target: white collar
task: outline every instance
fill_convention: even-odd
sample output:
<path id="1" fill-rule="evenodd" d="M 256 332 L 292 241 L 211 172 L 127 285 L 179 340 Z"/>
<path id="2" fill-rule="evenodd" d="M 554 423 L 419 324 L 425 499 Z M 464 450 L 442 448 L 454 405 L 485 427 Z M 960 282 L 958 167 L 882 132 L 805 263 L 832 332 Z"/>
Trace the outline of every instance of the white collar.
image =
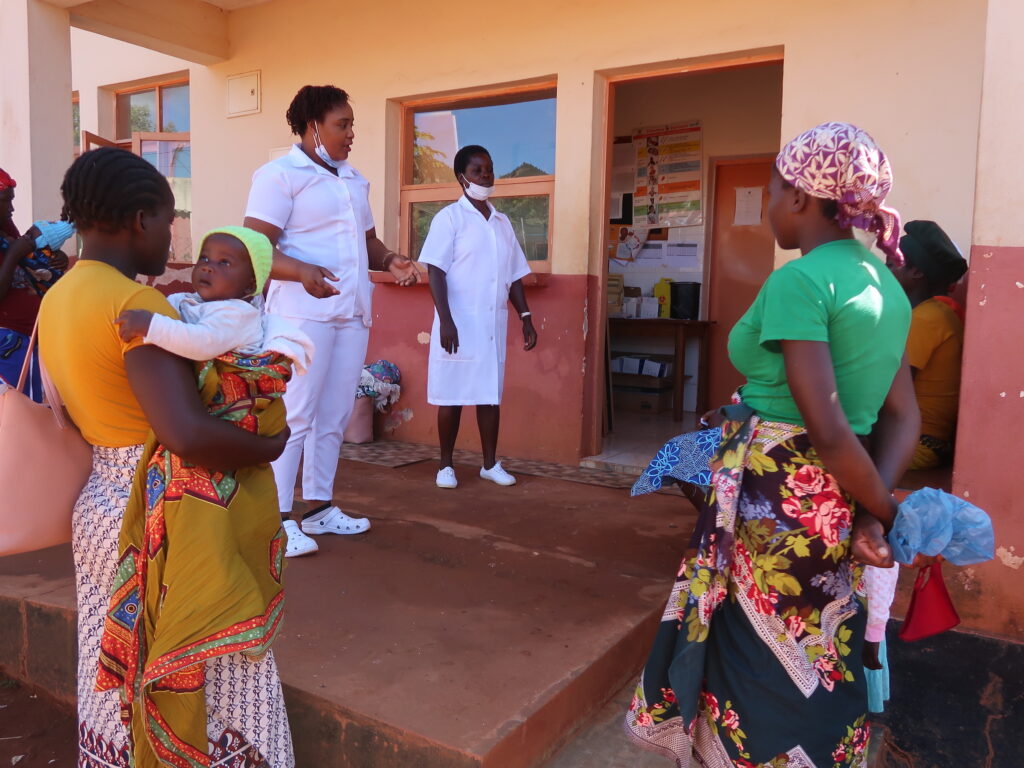
<path id="1" fill-rule="evenodd" d="M 286 156 L 293 166 L 298 167 L 302 167 L 309 166 L 316 170 L 318 169 L 327 173 L 331 173 L 329 170 L 311 160 L 301 148 L 300 144 L 293 144 L 287 156 Z M 357 172 L 347 160 L 339 164 L 336 175 L 340 178 L 351 177 L 355 177 Z"/>
<path id="2" fill-rule="evenodd" d="M 458 201 L 470 211 L 481 216 L 480 212 L 469 199 L 464 192 Z M 491 219 L 496 215 L 501 215 L 489 200 L 486 203 L 491 213 Z"/>

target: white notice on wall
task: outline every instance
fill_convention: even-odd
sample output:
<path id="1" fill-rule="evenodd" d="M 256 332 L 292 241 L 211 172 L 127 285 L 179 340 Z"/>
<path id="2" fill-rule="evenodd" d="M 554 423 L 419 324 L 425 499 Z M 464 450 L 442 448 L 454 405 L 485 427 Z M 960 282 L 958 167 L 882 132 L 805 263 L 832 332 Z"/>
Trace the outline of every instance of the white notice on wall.
<path id="1" fill-rule="evenodd" d="M 762 207 L 764 187 L 736 187 L 736 202 L 733 226 L 759 226 L 762 221 Z"/>

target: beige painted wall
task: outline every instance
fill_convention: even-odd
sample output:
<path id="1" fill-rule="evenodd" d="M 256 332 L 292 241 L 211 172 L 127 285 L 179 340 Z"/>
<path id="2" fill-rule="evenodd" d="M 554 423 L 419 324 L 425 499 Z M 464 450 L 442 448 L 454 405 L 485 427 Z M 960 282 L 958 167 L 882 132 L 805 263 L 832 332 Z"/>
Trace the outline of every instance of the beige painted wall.
<path id="1" fill-rule="evenodd" d="M 0 82 L 0 164 L 18 183 L 15 205 L 15 221 L 23 231 L 36 219 L 57 219 L 61 208 L 59 185 L 72 154 L 71 80 L 69 51 L 68 12 L 39 0 L 0 0 L 0 48 L 4 53 L 3 73 Z"/>
<path id="2" fill-rule="evenodd" d="M 1022 209 L 1021 177 L 1024 167 L 1021 157 L 1021 127 L 1024 109 L 1024 47 L 1020 43 L 1020 32 L 1024 25 L 1024 4 L 1017 0 L 992 0 L 989 4 L 988 32 L 981 123 L 983 140 L 978 146 L 978 172 L 973 243 L 986 246 L 1024 246 L 1024 213 Z"/>
<path id="3" fill-rule="evenodd" d="M 72 72 L 72 88 L 79 92 L 81 128 L 106 138 L 114 139 L 114 92 L 118 87 L 168 75 L 202 68 L 184 60 L 75 28 L 71 32 Z"/>
<path id="4" fill-rule="evenodd" d="M 590 216 L 602 197 L 592 185 L 603 152 L 602 133 L 603 75 L 639 65 L 781 46 L 785 49 L 782 139 L 825 119 L 852 120 L 869 129 L 888 152 L 897 171 L 893 201 L 907 216 L 937 218 L 959 242 L 970 242 L 985 23 L 984 0 L 864 0 L 852 22 L 847 9 L 810 0 L 792 0 L 784 5 L 753 0 L 719 0 L 681 4 L 673 0 L 651 0 L 640 17 L 633 6 L 607 0 L 552 2 L 521 0 L 512 17 L 503 6 L 451 1 L 429 7 L 407 0 L 393 2 L 385 19 L 373 4 L 351 4 L 341 19 L 329 0 L 279 0 L 233 13 L 230 18 L 231 59 L 192 73 L 196 229 L 241 218 L 251 172 L 267 159 L 268 150 L 290 141 L 283 114 L 293 93 L 306 82 L 333 82 L 352 93 L 357 117 L 357 138 L 352 160 L 372 182 L 372 205 L 380 226 L 395 220 L 397 192 L 387 189 L 386 167 L 394 162 L 395 131 L 389 123 L 388 100 L 551 75 L 559 78 L 557 173 L 552 267 L 559 273 L 583 273 L 601 264 L 598 218 Z M 225 118 L 225 76 L 254 69 L 263 70 L 263 113 L 229 120 Z M 475 46 L 476 33 L 466 34 L 471 29 L 487 28 L 487 46 Z M 337 18 L 335 41 L 324 36 L 324 25 Z M 394 227 L 381 226 L 394 244 Z"/>

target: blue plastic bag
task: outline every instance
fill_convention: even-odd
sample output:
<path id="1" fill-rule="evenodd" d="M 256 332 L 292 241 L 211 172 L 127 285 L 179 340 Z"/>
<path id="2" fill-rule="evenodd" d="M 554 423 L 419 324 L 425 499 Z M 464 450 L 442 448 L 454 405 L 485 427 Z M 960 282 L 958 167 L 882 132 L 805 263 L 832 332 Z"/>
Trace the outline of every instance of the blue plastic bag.
<path id="1" fill-rule="evenodd" d="M 911 494 L 901 503 L 889 537 L 894 557 L 900 563 L 911 564 L 918 554 L 930 556 L 940 555 L 955 565 L 964 566 L 984 562 L 994 557 L 994 534 L 990 518 L 983 510 L 957 496 L 932 488 L 925 488 Z"/>
<path id="2" fill-rule="evenodd" d="M 661 490 L 665 477 L 700 486 L 710 486 L 711 482 L 710 462 L 718 450 L 721 439 L 721 428 L 716 427 L 683 434 L 672 438 L 662 447 L 632 488 L 631 497 Z"/>

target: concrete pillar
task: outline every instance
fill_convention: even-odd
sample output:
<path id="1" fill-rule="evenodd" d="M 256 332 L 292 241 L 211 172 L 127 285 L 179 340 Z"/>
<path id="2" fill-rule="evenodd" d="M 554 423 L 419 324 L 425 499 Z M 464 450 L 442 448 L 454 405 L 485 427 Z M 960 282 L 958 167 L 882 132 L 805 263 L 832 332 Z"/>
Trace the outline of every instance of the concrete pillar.
<path id="1" fill-rule="evenodd" d="M 61 204 L 59 187 L 64 173 L 73 158 L 73 139 L 71 109 L 71 62 L 69 12 L 39 0 L 0 0 L 0 50 L 4 51 L 3 85 L 0 89 L 0 165 L 17 180 L 15 222 L 24 230 L 35 219 L 53 219 L 59 215 Z"/>
<path id="2" fill-rule="evenodd" d="M 1024 421 L 1024 241 L 1024 189 L 1019 181 L 1024 174 L 1024 161 L 1021 157 L 1019 127 L 1024 116 L 1024 51 L 1017 33 L 1024 25 L 1024 5 L 1017 0 L 989 0 L 972 243 L 954 491 L 989 512 L 996 531 L 996 559 L 992 562 L 956 573 L 948 582 L 966 627 L 1019 640 L 1024 636 L 1024 496 L 1019 487 L 1020 442 L 1017 429 Z"/>

